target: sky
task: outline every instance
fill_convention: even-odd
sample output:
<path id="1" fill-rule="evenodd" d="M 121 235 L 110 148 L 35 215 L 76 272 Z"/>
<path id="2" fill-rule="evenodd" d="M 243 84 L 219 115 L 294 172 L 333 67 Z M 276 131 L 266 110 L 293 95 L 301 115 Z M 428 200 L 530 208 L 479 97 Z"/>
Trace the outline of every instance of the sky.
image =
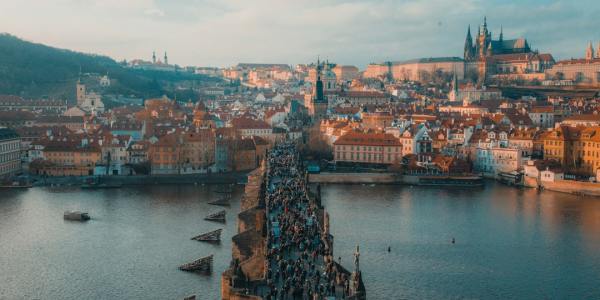
<path id="1" fill-rule="evenodd" d="M 117 60 L 142 58 L 149 61 L 154 50 L 160 58 L 167 51 L 170 63 L 182 65 L 227 67 L 242 62 L 298 64 L 315 61 L 318 57 L 340 64 L 354 65 L 363 68 L 371 62 L 394 61 L 425 57 L 450 56 L 462 56 L 466 31 L 469 23 L 474 33 L 487 15 L 488 27 L 496 40 L 502 24 L 505 39 L 526 37 L 533 49 L 552 53 L 557 60 L 584 56 L 586 46 L 592 40 L 595 48 L 600 40 L 600 0 L 522 0 L 518 1 L 438 0 L 355 1 L 329 0 L 51 0 L 0 0 L 0 30 L 30 41 L 88 53 L 107 55 Z"/>

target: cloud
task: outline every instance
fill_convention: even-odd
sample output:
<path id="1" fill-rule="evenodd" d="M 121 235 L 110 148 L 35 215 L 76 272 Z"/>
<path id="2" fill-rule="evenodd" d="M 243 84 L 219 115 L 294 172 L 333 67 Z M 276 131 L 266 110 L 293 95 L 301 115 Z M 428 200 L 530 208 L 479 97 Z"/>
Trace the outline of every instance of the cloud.
<path id="1" fill-rule="evenodd" d="M 109 55 L 117 59 L 148 58 L 154 49 L 159 52 L 168 51 L 171 61 L 183 65 L 202 65 L 227 66 L 241 61 L 299 63 L 313 61 L 318 54 L 335 62 L 363 67 L 370 62 L 437 56 L 461 56 L 467 25 L 471 24 L 475 33 L 485 14 L 488 18 L 488 24 L 496 38 L 502 24 L 505 38 L 527 37 L 532 47 L 544 52 L 551 52 L 558 58 L 581 57 L 589 40 L 600 41 L 600 6 L 593 0 L 568 1 L 564 0 L 522 0 L 517 2 L 504 0 L 363 0 L 252 0 L 61 0 L 22 0 L 18 1 L 0 0 L 4 4 L 0 14 L 0 28 L 27 39 L 66 48 Z"/>
<path id="2" fill-rule="evenodd" d="M 151 9 L 146 9 L 144 12 L 144 14 L 150 16 L 161 17 L 165 16 L 165 13 L 161 10 L 157 8 L 149 8 Z"/>

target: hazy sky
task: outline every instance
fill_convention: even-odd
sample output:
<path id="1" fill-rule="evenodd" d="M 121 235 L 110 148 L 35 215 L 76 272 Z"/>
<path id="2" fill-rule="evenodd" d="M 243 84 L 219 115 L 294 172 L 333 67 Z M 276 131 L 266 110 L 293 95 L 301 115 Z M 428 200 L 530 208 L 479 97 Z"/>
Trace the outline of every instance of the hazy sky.
<path id="1" fill-rule="evenodd" d="M 488 18 L 488 25 L 496 39 L 502 23 L 505 38 L 526 37 L 534 49 L 554 54 L 555 58 L 582 57 L 589 41 L 594 41 L 594 48 L 600 40 L 600 0 L 566 0 L 554 1 L 532 0 L 508 1 L 444 0 L 351 1 L 331 0 L 124 0 L 0 0 L 0 30 L 29 40 L 63 48 L 107 55 L 119 60 L 138 58 L 150 59 L 153 49 L 161 58 L 164 51 L 168 52 L 171 63 L 202 66 L 227 66 L 242 62 L 303 63 L 315 60 L 317 55 L 335 62 L 363 67 L 370 62 L 437 56 L 462 56 L 467 24 L 475 31 L 486 14 Z"/>

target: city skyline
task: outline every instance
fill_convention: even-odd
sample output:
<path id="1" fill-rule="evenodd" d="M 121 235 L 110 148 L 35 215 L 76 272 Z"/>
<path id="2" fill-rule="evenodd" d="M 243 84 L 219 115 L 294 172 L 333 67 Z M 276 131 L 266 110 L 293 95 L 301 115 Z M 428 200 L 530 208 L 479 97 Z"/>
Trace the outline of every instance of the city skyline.
<path id="1" fill-rule="evenodd" d="M 0 28 L 7 33 L 35 42 L 72 50 L 109 56 L 117 60 L 150 59 L 154 50 L 159 58 L 168 51 L 170 62 L 184 66 L 229 66 L 241 62 L 267 62 L 293 64 L 313 61 L 318 56 L 343 64 L 349 64 L 364 68 L 368 63 L 391 60 L 402 60 L 422 57 L 453 56 L 462 57 L 465 33 L 468 25 L 475 31 L 485 15 L 494 38 L 498 36 L 501 25 L 506 38 L 526 37 L 533 49 L 552 53 L 557 60 L 584 56 L 586 46 L 591 41 L 596 45 L 600 38 L 598 15 L 600 8 L 591 1 L 581 1 L 576 4 L 565 1 L 523 1 L 517 4 L 504 1 L 463 1 L 451 3 L 437 0 L 423 1 L 326 1 L 280 2 L 264 1 L 249 3 L 242 1 L 180 1 L 176 4 L 165 1 L 137 0 L 124 3 L 117 1 L 80 1 L 62 0 L 41 3 L 28 1 L 6 2 L 0 16 Z"/>

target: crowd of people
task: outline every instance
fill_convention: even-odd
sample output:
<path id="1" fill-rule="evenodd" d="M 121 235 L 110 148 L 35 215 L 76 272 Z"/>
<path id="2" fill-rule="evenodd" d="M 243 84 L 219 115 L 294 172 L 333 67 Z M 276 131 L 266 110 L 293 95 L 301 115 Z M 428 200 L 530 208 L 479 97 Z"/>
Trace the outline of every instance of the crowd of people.
<path id="1" fill-rule="evenodd" d="M 268 248 L 267 289 L 264 299 L 324 299 L 328 297 L 345 298 L 349 293 L 349 275 L 339 272 L 334 263 L 328 235 L 324 233 L 318 218 L 319 206 L 309 198 L 305 174 L 299 164 L 298 154 L 293 144 L 280 144 L 273 149 L 268 157 L 269 169 L 267 176 L 267 193 L 266 197 L 268 230 L 267 241 Z"/>

